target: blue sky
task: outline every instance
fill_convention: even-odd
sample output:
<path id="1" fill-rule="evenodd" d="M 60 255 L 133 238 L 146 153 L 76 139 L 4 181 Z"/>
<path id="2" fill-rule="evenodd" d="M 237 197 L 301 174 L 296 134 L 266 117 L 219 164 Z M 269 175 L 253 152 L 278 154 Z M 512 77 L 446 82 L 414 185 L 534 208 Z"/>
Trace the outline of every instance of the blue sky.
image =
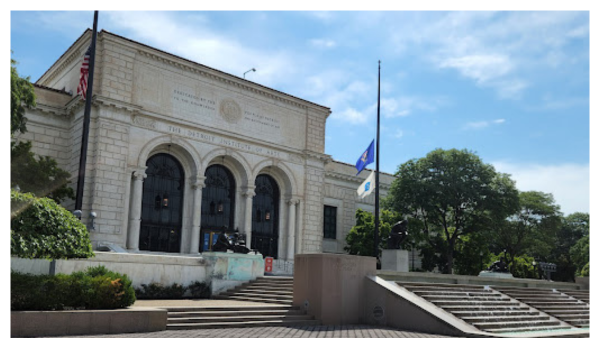
<path id="1" fill-rule="evenodd" d="M 381 59 L 381 170 L 394 174 L 399 165 L 410 159 L 422 157 L 436 148 L 465 148 L 475 152 L 487 163 L 493 164 L 498 171 L 511 174 L 520 190 L 535 190 L 552 193 L 566 215 L 577 211 L 589 212 L 590 114 L 590 12 L 564 11 L 529 12 L 438 11 L 328 12 L 229 11 L 189 12 L 110 12 L 100 11 L 99 28 L 238 76 L 252 68 L 257 71 L 245 74 L 249 80 L 331 108 L 332 113 L 327 122 L 326 152 L 338 161 L 354 163 L 376 135 L 377 81 L 377 61 Z M 10 15 L 10 46 L 20 74 L 36 81 L 92 23 L 93 12 L 35 12 L 13 11 Z"/>

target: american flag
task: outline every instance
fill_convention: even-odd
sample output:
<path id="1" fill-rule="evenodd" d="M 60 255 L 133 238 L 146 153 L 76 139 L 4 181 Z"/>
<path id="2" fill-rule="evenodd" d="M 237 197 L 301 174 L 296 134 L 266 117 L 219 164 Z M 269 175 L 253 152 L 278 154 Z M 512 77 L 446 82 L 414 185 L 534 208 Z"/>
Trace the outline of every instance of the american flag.
<path id="1" fill-rule="evenodd" d="M 83 60 L 83 62 L 80 69 L 80 77 L 79 84 L 77 90 L 77 94 L 81 96 L 82 100 L 86 99 L 87 88 L 88 82 L 89 68 L 90 54 L 90 49 L 89 47 L 85 54 Z"/>

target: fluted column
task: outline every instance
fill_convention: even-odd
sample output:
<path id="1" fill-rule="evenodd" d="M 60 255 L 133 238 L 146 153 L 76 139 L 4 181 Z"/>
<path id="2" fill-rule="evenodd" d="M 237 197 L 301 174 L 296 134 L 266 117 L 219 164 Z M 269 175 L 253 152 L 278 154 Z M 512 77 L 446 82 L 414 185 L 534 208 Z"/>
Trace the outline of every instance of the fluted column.
<path id="1" fill-rule="evenodd" d="M 141 219 L 143 184 L 144 179 L 148 176 L 144 173 L 146 168 L 141 168 L 133 172 L 133 186 L 131 198 L 131 212 L 130 212 L 127 244 L 127 248 L 134 251 L 139 251 L 139 240 Z"/>
<path id="2" fill-rule="evenodd" d="M 287 241 L 287 260 L 294 260 L 295 246 L 295 239 L 296 217 L 296 206 L 300 201 L 297 199 L 291 199 L 287 201 L 289 206 L 288 219 L 288 228 L 287 232 L 288 236 Z"/>
<path id="3" fill-rule="evenodd" d="M 205 178 L 203 175 L 202 177 L 198 177 L 196 181 L 192 183 L 193 194 L 194 198 L 193 202 L 192 221 L 192 229 L 190 239 L 190 254 L 198 254 L 199 252 L 200 237 L 201 221 L 201 212 L 202 190 L 205 185 L 204 182 Z"/>
<path id="4" fill-rule="evenodd" d="M 245 196 L 246 201 L 245 205 L 246 209 L 245 210 L 244 229 L 246 236 L 246 247 L 250 249 L 251 248 L 252 232 L 252 210 L 253 198 L 255 195 L 254 191 L 255 187 L 248 187 L 247 191 L 243 193 L 244 198 Z"/>

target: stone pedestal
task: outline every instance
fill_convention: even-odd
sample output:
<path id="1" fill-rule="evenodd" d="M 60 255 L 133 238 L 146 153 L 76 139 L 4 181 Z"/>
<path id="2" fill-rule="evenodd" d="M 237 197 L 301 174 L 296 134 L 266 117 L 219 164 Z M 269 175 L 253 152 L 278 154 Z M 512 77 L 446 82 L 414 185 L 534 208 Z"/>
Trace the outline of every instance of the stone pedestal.
<path id="1" fill-rule="evenodd" d="M 403 272 L 409 272 L 409 252 L 404 250 L 390 249 L 382 249 L 381 266 L 381 270 L 387 270 Z"/>
<path id="2" fill-rule="evenodd" d="M 507 272 L 494 272 L 483 270 L 485 271 L 481 271 L 478 276 L 482 277 L 501 278 L 509 278 L 507 279 L 514 278 L 514 277 L 511 273 Z"/>
<path id="3" fill-rule="evenodd" d="M 299 254 L 295 256 L 294 271 L 294 291 L 293 304 L 306 310 L 308 314 L 313 316 L 324 325 L 341 325 L 360 324 L 366 302 L 365 295 L 366 276 L 376 276 L 376 261 L 374 257 L 333 254 Z"/>

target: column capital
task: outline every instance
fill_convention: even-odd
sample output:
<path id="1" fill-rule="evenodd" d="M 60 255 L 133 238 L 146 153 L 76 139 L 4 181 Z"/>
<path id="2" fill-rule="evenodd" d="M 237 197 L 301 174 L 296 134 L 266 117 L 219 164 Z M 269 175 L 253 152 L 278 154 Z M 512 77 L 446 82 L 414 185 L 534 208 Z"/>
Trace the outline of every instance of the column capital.
<path id="1" fill-rule="evenodd" d="M 195 190 L 204 188 L 205 186 L 205 181 L 206 177 L 204 176 L 196 176 L 198 177 L 194 177 L 190 178 L 191 187 Z"/>
<path id="2" fill-rule="evenodd" d="M 137 168 L 132 172 L 132 176 L 134 180 L 136 180 L 143 181 L 147 176 L 146 172 L 145 174 L 146 167 L 142 168 Z"/>
<path id="3" fill-rule="evenodd" d="M 291 198 L 287 200 L 286 203 L 290 205 L 295 205 L 300 203 L 300 199 L 298 198 Z"/>
<path id="4" fill-rule="evenodd" d="M 255 196 L 256 195 L 255 190 L 255 186 L 248 186 L 245 191 L 242 192 L 242 195 L 247 198 L 251 198 Z"/>

